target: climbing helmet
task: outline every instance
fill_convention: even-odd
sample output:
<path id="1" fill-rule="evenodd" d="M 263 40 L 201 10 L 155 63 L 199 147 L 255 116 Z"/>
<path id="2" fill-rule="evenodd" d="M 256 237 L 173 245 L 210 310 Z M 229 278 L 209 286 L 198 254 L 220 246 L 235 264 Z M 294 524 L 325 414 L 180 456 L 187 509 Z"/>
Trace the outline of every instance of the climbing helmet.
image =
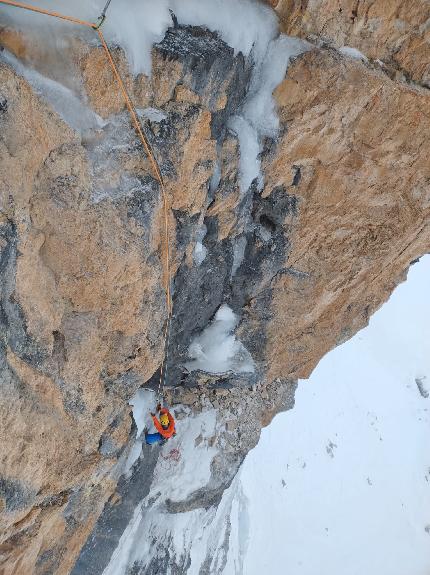
<path id="1" fill-rule="evenodd" d="M 167 428 L 169 425 L 169 419 L 167 414 L 166 413 L 162 413 L 160 417 L 160 422 L 163 428 Z"/>

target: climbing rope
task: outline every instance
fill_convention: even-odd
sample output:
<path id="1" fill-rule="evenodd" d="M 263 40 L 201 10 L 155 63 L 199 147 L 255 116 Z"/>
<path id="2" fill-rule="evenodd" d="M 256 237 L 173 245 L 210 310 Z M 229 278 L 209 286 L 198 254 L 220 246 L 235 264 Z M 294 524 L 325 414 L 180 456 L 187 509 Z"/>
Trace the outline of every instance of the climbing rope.
<path id="1" fill-rule="evenodd" d="M 148 157 L 155 176 L 159 183 L 162 194 L 163 204 L 164 228 L 165 286 L 167 316 L 163 336 L 163 358 L 160 371 L 160 377 L 157 392 L 158 398 L 162 399 L 167 373 L 168 348 L 172 311 L 172 300 L 170 284 L 171 273 L 170 268 L 170 247 L 168 221 L 169 207 L 167 193 L 159 165 L 155 157 L 147 137 L 141 124 L 134 105 L 104 37 L 101 28 L 106 18 L 106 13 L 112 0 L 107 1 L 97 23 L 93 23 L 34 6 L 11 0 L 0 0 L 0 4 L 7 5 L 53 17 L 90 28 L 97 32 L 105 54 L 121 92 L 130 115 L 132 123 Z"/>

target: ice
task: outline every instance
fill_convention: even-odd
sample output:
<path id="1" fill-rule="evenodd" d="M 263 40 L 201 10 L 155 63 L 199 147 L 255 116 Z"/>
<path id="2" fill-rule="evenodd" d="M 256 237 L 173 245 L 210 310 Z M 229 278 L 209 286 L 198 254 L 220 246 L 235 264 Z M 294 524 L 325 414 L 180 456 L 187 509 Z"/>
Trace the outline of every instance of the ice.
<path id="1" fill-rule="evenodd" d="M 366 62 L 368 61 L 368 58 L 361 52 L 357 49 L 352 47 L 347 46 L 343 46 L 339 48 L 339 51 L 345 55 L 351 58 L 359 60 Z"/>
<path id="2" fill-rule="evenodd" d="M 278 24 L 276 15 L 269 7 L 253 0 L 170 0 L 170 7 L 176 15 L 180 23 L 206 27 L 213 31 L 218 32 L 221 38 L 234 49 L 236 53 L 241 52 L 247 57 L 252 53 L 256 61 L 260 61 L 264 57 L 269 41 L 278 35 Z"/>
<path id="3" fill-rule="evenodd" d="M 233 247 L 233 262 L 231 272 L 231 278 L 234 276 L 237 270 L 240 266 L 244 258 L 245 251 L 247 243 L 246 236 L 241 236 L 235 240 Z"/>
<path id="4" fill-rule="evenodd" d="M 0 51 L 0 61 L 4 62 L 12 67 L 16 72 L 27 80 L 37 94 L 47 101 L 66 123 L 78 132 L 83 133 L 88 130 L 101 128 L 105 124 L 103 120 L 80 100 L 72 91 L 61 84 L 53 80 L 42 75 L 35 70 L 23 65 L 17 58 L 6 50 Z"/>
<path id="5" fill-rule="evenodd" d="M 195 263 L 196 263 L 199 267 L 206 257 L 207 253 L 207 249 L 206 248 L 201 242 L 197 242 L 194 249 L 194 255 L 193 255 Z"/>
<path id="6" fill-rule="evenodd" d="M 200 266 L 206 257 L 207 253 L 207 249 L 202 242 L 207 233 L 207 229 L 205 225 L 202 225 L 196 235 L 196 242 L 193 254 L 193 259 L 197 266 Z"/>
<path id="7" fill-rule="evenodd" d="M 284 77 L 291 58 L 308 49 L 310 45 L 303 41 L 283 35 L 279 36 L 277 16 L 269 7 L 253 0 L 177 0 L 117 0 L 111 3 L 103 29 L 105 36 L 110 43 L 116 43 L 124 48 L 133 74 L 151 74 L 151 50 L 154 43 L 161 41 L 168 27 L 172 25 L 172 17 L 169 10 L 173 11 L 179 23 L 206 27 L 215 32 L 238 53 L 242 53 L 253 60 L 254 67 L 250 91 L 243 108 L 230 122 L 231 129 L 237 134 L 240 145 L 240 168 L 242 193 L 246 192 L 254 179 L 258 177 L 259 189 L 262 185 L 259 156 L 262 138 L 266 136 L 276 137 L 278 130 L 278 120 L 272 93 Z M 96 20 L 104 4 L 104 0 L 74 1 L 72 11 L 67 1 L 45 0 L 45 6 L 92 21 Z M 44 21 L 51 29 L 78 33 L 79 27 L 59 22 L 52 23 L 52 18 L 38 16 L 36 20 L 39 24 Z M 33 21 L 25 11 L 8 8 L 7 13 L 19 22 L 28 24 Z"/>
<path id="8" fill-rule="evenodd" d="M 152 424 L 152 418 L 149 416 L 151 411 L 155 412 L 156 404 L 156 398 L 154 392 L 148 389 L 139 388 L 129 403 L 133 407 L 132 414 L 137 428 L 136 439 L 131 449 L 124 467 L 123 473 L 127 476 L 129 476 L 134 463 L 138 460 L 142 449 L 142 441 L 144 440 L 141 436 L 144 428 L 146 427 L 150 428 Z"/>
<path id="9" fill-rule="evenodd" d="M 114 0 L 110 6 L 102 30 L 109 42 L 117 43 L 125 49 L 133 72 L 149 74 L 151 70 L 151 50 L 153 44 L 162 40 L 168 27 L 172 25 L 172 18 L 169 9 L 173 10 L 180 23 L 203 26 L 219 33 L 222 39 L 237 51 L 247 56 L 253 51 L 257 60 L 261 59 L 265 53 L 268 43 L 277 33 L 277 19 L 273 11 L 266 6 L 252 0 L 156 0 Z M 72 4 L 66 0 L 44 0 L 43 7 L 95 23 L 104 6 L 106 0 L 75 0 Z M 76 33 L 83 28 L 65 22 L 14 8 L 2 7 L 2 11 L 16 23 L 26 26 L 47 26 L 71 33 Z M 29 5 L 37 5 L 41 3 L 35 0 L 28 0 Z"/>
<path id="10" fill-rule="evenodd" d="M 263 137 L 268 136 L 276 138 L 279 128 L 279 121 L 273 96 L 273 92 L 285 76 L 289 64 L 292 58 L 310 49 L 311 45 L 304 41 L 282 35 L 268 43 L 266 55 L 261 60 L 256 62 L 249 92 L 241 114 L 230 119 L 229 127 L 236 133 L 240 146 L 240 161 L 239 166 L 240 174 L 241 192 L 245 193 L 253 181 L 258 178 L 260 188 L 262 184 L 261 179 L 259 154 L 261 150 L 261 142 Z"/>
<path id="11" fill-rule="evenodd" d="M 234 131 L 238 138 L 240 146 L 240 158 L 239 162 L 240 184 L 240 189 L 242 194 L 246 193 L 252 182 L 260 175 L 260 161 L 258 157 L 260 150 L 260 143 L 257 130 L 242 116 L 233 116 L 229 122 L 229 127 Z"/>
<path id="12" fill-rule="evenodd" d="M 188 353 L 191 360 L 184 365 L 190 371 L 201 370 L 210 373 L 219 374 L 231 371 L 238 373 L 254 372 L 255 367 L 251 356 L 241 342 L 237 340 L 233 332 L 237 324 L 237 318 L 229 306 L 223 304 L 218 310 L 213 320 L 200 335 L 195 338 L 189 347 Z"/>
<path id="13" fill-rule="evenodd" d="M 312 46 L 308 43 L 299 39 L 281 35 L 269 43 L 265 57 L 257 67 L 253 75 L 249 93 L 243 111 L 243 115 L 260 136 L 276 137 L 279 129 L 279 121 L 273 96 L 273 92 L 285 77 L 291 59 L 309 50 Z"/>
<path id="14" fill-rule="evenodd" d="M 214 169 L 209 185 L 209 190 L 210 194 L 214 194 L 218 188 L 220 183 L 222 174 L 221 171 L 221 167 L 219 162 L 218 160 L 215 164 Z"/>
<path id="15" fill-rule="evenodd" d="M 138 114 L 141 115 L 145 118 L 153 122 L 158 123 L 162 121 L 167 118 L 167 115 L 161 110 L 157 108 L 149 107 L 142 110 L 137 110 Z"/>

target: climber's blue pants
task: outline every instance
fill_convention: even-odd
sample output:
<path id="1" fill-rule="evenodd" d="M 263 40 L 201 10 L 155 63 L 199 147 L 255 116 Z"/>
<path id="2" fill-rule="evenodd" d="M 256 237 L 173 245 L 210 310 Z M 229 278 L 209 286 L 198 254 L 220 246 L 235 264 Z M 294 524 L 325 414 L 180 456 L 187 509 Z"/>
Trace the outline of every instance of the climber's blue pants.
<path id="1" fill-rule="evenodd" d="M 160 433 L 156 432 L 158 433 L 148 433 L 146 436 L 146 443 L 150 445 L 157 443 L 163 440 L 163 438 Z"/>

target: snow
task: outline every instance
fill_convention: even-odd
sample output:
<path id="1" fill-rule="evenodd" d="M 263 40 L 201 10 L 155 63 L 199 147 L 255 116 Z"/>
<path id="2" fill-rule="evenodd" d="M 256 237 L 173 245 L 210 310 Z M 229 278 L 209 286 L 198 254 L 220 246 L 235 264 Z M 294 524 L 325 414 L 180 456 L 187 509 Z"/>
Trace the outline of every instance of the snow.
<path id="1" fill-rule="evenodd" d="M 357 49 L 352 47 L 347 46 L 343 46 L 339 48 L 339 51 L 345 55 L 351 58 L 359 60 L 366 62 L 368 61 L 368 58 L 361 52 Z"/>
<path id="2" fill-rule="evenodd" d="M 6 50 L 0 51 L 0 62 L 4 62 L 10 66 L 21 76 L 27 80 L 37 94 L 47 101 L 66 123 L 81 134 L 87 130 L 96 129 L 103 127 L 104 121 L 78 98 L 72 91 L 61 84 L 51 79 L 44 76 L 35 70 L 23 65 L 17 58 Z"/>
<path id="3" fill-rule="evenodd" d="M 353 575 L 427 575 L 430 569 L 429 533 L 425 529 L 430 523 L 430 504 L 429 399 L 420 393 L 416 379 L 421 379 L 427 386 L 430 372 L 430 302 L 427 295 L 430 282 L 430 256 L 426 256 L 410 270 L 407 282 L 398 287 L 388 302 L 371 318 L 370 325 L 353 338 L 324 357 L 308 381 L 301 381 L 296 396 L 296 405 L 292 411 L 278 415 L 269 427 L 264 430 L 257 448 L 248 454 L 242 469 L 240 482 L 247 500 L 250 519 L 249 539 L 243 570 L 247 575 L 261 575 L 281 563 L 283 572 L 298 575 L 332 574 Z M 237 560 L 238 549 L 232 543 L 229 561 Z M 226 575 L 235 571 L 225 568 Z"/>
<path id="4" fill-rule="evenodd" d="M 407 282 L 398 287 L 387 304 L 372 317 L 368 327 L 324 357 L 308 381 L 301 381 L 293 410 L 277 416 L 269 427 L 263 430 L 259 445 L 246 458 L 241 470 L 223 496 L 217 509 L 198 509 L 184 513 L 167 514 L 165 500 L 181 501 L 210 482 L 210 467 L 216 453 L 211 441 L 218 428 L 214 410 L 186 417 L 178 422 L 178 436 L 164 446 L 149 495 L 138 507 L 103 575 L 123 575 L 137 561 L 143 573 L 159 549 L 166 551 L 178 561 L 190 555 L 189 575 L 205 572 L 228 575 L 257 575 L 278 570 L 296 575 L 381 575 L 427 575 L 430 567 L 429 539 L 430 480 L 428 438 L 430 429 L 429 398 L 421 394 L 417 380 L 427 387 L 430 370 L 430 343 L 428 286 L 430 282 L 430 256 L 426 256 L 410 270 Z M 231 310 L 224 309 L 220 319 L 231 320 Z M 136 419 L 140 417 L 137 401 Z"/>
<path id="5" fill-rule="evenodd" d="M 218 310 L 212 322 L 207 326 L 203 332 L 192 341 L 188 351 L 191 360 L 184 365 L 190 371 L 201 370 L 209 373 L 220 374 L 231 371 L 238 373 L 253 372 L 255 368 L 254 363 L 250 354 L 246 349 L 241 342 L 237 340 L 233 332 L 237 324 L 237 318 L 229 306 L 223 304 Z"/>
<path id="6" fill-rule="evenodd" d="M 152 484 L 149 494 L 137 507 L 133 517 L 123 534 L 117 547 L 112 556 L 109 564 L 105 570 L 103 575 L 121 575 L 127 572 L 127 567 L 138 561 L 148 564 L 155 555 L 157 548 L 152 541 L 163 544 L 174 554 L 180 555 L 186 549 L 190 550 L 206 522 L 213 517 L 213 512 L 207 512 L 201 509 L 187 513 L 178 513 L 170 515 L 165 521 L 159 518 L 166 512 L 165 505 L 166 500 L 183 501 L 195 491 L 209 483 L 211 476 L 211 463 L 218 451 L 211 445 L 211 439 L 216 432 L 216 412 L 212 409 L 193 416 L 189 412 L 186 417 L 176 421 L 177 435 L 161 448 L 161 453 L 156 466 Z"/>

